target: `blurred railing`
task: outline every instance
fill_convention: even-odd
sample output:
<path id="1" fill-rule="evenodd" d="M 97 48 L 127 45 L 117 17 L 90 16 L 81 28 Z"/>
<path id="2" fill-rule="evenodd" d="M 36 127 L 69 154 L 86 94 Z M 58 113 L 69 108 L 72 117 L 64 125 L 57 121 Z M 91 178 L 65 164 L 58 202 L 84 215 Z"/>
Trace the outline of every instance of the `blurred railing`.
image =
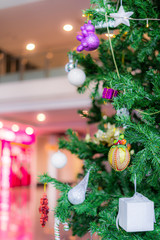
<path id="1" fill-rule="evenodd" d="M 16 57 L 7 53 L 0 51 L 0 83 L 16 81 L 27 80 L 45 78 L 51 77 L 62 76 L 66 75 L 66 73 L 64 69 L 64 63 L 66 59 L 64 61 L 64 58 L 61 64 L 60 64 L 56 62 L 55 58 L 53 58 L 53 54 L 52 52 L 36 54 L 32 54 L 26 55 L 22 57 Z"/>

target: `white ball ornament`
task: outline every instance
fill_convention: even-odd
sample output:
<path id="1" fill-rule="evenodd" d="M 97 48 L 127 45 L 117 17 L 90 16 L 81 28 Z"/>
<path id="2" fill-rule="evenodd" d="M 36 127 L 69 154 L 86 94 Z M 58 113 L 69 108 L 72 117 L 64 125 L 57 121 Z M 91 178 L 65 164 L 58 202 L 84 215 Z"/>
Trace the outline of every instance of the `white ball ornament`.
<path id="1" fill-rule="evenodd" d="M 71 70 L 68 74 L 68 79 L 71 84 L 78 87 L 82 86 L 85 81 L 86 77 L 86 76 L 83 70 L 82 70 L 78 68 L 75 68 Z"/>
<path id="2" fill-rule="evenodd" d="M 66 164 L 67 162 L 67 158 L 65 154 L 60 151 L 59 151 L 55 153 L 54 153 L 52 157 L 51 158 L 52 165 L 56 168 L 61 169 L 59 168 L 63 168 Z"/>

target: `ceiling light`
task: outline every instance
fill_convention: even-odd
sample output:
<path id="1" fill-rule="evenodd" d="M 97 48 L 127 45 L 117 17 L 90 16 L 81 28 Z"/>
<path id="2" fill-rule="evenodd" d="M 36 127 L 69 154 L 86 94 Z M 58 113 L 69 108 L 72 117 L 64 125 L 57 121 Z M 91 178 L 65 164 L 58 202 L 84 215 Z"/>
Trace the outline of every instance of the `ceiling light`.
<path id="1" fill-rule="evenodd" d="M 63 29 L 66 31 L 71 31 L 73 28 L 73 26 L 69 24 L 67 24 L 63 26 Z"/>
<path id="2" fill-rule="evenodd" d="M 13 130 L 11 131 L 18 132 L 19 130 L 19 126 L 17 124 L 13 124 L 11 129 Z"/>
<path id="3" fill-rule="evenodd" d="M 26 134 L 31 135 L 35 132 L 34 131 L 33 128 L 29 127 L 28 126 L 25 130 Z"/>
<path id="4" fill-rule="evenodd" d="M 34 43 L 30 43 L 26 45 L 26 50 L 31 51 L 35 49 L 35 44 Z"/>
<path id="5" fill-rule="evenodd" d="M 3 128 L 3 124 L 0 120 L 0 128 Z"/>
<path id="6" fill-rule="evenodd" d="M 45 114 L 41 113 L 40 112 L 37 116 L 37 120 L 41 122 L 45 121 L 46 117 Z"/>

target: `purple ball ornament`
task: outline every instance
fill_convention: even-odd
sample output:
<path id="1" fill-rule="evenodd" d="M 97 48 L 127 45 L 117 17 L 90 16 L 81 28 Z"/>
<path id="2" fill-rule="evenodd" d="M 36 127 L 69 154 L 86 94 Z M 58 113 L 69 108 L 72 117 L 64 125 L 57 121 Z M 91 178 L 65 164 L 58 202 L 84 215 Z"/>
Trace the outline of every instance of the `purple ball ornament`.
<path id="1" fill-rule="evenodd" d="M 95 31 L 95 27 L 91 24 L 91 20 L 89 20 L 87 24 L 84 24 L 81 28 L 82 35 L 77 35 L 77 40 L 81 42 L 81 46 L 80 44 L 77 48 L 77 51 L 80 52 L 84 50 L 88 51 L 92 51 L 98 48 L 100 43 L 98 38 L 96 34 L 94 33 Z"/>

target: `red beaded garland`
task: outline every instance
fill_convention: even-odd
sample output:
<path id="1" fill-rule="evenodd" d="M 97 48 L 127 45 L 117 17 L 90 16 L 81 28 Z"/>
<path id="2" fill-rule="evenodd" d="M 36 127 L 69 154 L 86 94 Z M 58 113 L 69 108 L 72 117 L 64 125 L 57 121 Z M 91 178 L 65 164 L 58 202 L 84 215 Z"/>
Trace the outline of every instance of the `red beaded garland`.
<path id="1" fill-rule="evenodd" d="M 40 223 L 42 226 L 43 228 L 48 220 L 49 207 L 48 206 L 48 201 L 46 193 L 44 193 L 42 198 L 40 199 L 40 203 L 39 212 L 41 215 L 40 219 Z"/>

